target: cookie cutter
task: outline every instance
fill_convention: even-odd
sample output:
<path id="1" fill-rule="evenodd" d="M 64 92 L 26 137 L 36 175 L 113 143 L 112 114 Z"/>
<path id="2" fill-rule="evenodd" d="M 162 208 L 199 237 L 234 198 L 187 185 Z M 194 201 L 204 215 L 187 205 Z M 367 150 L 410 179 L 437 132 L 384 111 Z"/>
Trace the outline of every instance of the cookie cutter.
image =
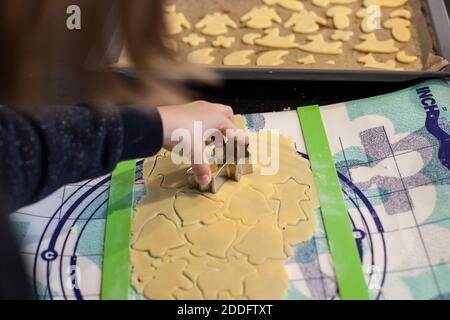
<path id="1" fill-rule="evenodd" d="M 187 170 L 188 182 L 190 188 L 196 189 L 202 192 L 206 192 L 217 193 L 224 183 L 230 179 L 239 182 L 242 176 L 253 173 L 253 166 L 250 161 L 250 154 L 248 150 L 248 145 L 244 145 L 236 140 L 223 142 L 222 147 L 215 147 L 212 152 L 212 156 L 210 157 L 211 179 L 210 183 L 206 185 L 200 185 L 195 180 L 192 167 Z M 233 142 L 233 146 L 231 149 L 228 145 Z M 232 154 L 228 153 L 232 150 Z"/>

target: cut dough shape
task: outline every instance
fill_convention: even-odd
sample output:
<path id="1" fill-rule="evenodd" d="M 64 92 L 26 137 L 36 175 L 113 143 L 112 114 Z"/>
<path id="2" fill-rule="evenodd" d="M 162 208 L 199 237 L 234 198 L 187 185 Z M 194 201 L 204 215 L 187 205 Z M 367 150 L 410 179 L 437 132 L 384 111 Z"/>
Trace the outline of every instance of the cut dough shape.
<path id="1" fill-rule="evenodd" d="M 406 54 L 405 51 L 401 50 L 403 51 L 399 51 L 396 56 L 396 60 L 402 63 L 406 64 L 410 64 L 415 62 L 419 59 L 418 58 L 417 56 L 411 56 Z"/>
<path id="2" fill-rule="evenodd" d="M 257 300 L 270 300 L 273 296 L 277 296 L 279 300 L 285 299 L 287 295 L 285 289 L 288 285 L 288 278 L 283 261 L 270 261 L 257 267 L 258 271 L 257 273 L 246 278 L 244 283 L 246 290 L 246 294 Z"/>
<path id="3" fill-rule="evenodd" d="M 304 51 L 315 53 L 335 55 L 342 54 L 342 47 L 343 43 L 339 41 L 326 42 L 324 39 L 322 33 L 317 35 L 311 35 L 306 38 L 311 42 L 304 45 L 300 45 L 299 48 Z"/>
<path id="4" fill-rule="evenodd" d="M 177 194 L 174 203 L 174 207 L 180 218 L 182 220 L 183 226 L 187 226 L 192 225 L 198 223 L 207 224 L 211 224 L 217 220 L 216 212 L 222 207 L 222 203 L 214 201 L 200 194 L 196 193 L 189 193 L 181 192 Z"/>
<path id="5" fill-rule="evenodd" d="M 391 12 L 390 17 L 391 18 L 398 18 L 411 19 L 412 16 L 410 11 L 406 9 L 398 9 Z"/>
<path id="6" fill-rule="evenodd" d="M 216 263 L 211 265 L 215 269 L 201 274 L 198 279 L 198 285 L 202 292 L 203 292 L 206 299 L 217 299 L 220 291 L 229 291 L 232 296 L 242 296 L 244 293 L 244 279 L 251 275 L 256 273 L 257 269 L 253 266 L 248 265 L 245 261 L 234 259 L 226 263 Z"/>
<path id="7" fill-rule="evenodd" d="M 242 36 L 242 42 L 249 45 L 254 45 L 255 38 L 256 39 L 261 37 L 264 35 L 257 33 L 247 33 Z"/>
<path id="8" fill-rule="evenodd" d="M 326 63 L 330 65 L 335 65 L 335 61 L 333 60 L 328 60 Z"/>
<path id="9" fill-rule="evenodd" d="M 182 32 L 185 29 L 189 29 L 192 27 L 191 26 L 189 22 L 186 18 L 183 13 L 178 13 L 176 12 L 176 8 L 175 4 L 170 6 L 166 6 L 165 9 L 164 17 L 166 33 L 169 35 L 175 35 Z"/>
<path id="10" fill-rule="evenodd" d="M 211 55 L 214 50 L 213 48 L 202 48 L 204 49 L 200 49 L 190 52 L 187 57 L 188 62 L 198 64 L 210 64 L 216 59 Z"/>
<path id="11" fill-rule="evenodd" d="M 316 61 L 313 55 L 311 55 L 311 54 L 307 56 L 299 59 L 298 58 L 297 63 L 305 65 L 312 64 L 316 62 Z"/>
<path id="12" fill-rule="evenodd" d="M 247 256 L 251 264 L 261 264 L 270 259 L 284 259 L 287 257 L 284 251 L 284 242 L 282 232 L 277 226 L 277 222 L 269 218 L 262 219 L 243 236 L 242 240 L 234 246 L 235 249 Z"/>
<path id="13" fill-rule="evenodd" d="M 381 29 L 381 21 L 382 13 L 379 7 L 373 6 L 369 6 L 371 7 L 361 9 L 357 11 L 356 16 L 361 19 L 362 19 L 361 26 L 361 30 L 366 33 L 370 33 L 375 31 L 376 30 Z"/>
<path id="14" fill-rule="evenodd" d="M 228 48 L 232 47 L 230 46 L 235 42 L 235 38 L 233 37 L 218 36 L 212 43 L 212 44 L 214 47 Z"/>
<path id="15" fill-rule="evenodd" d="M 300 12 L 292 14 L 288 21 L 284 25 L 284 27 L 288 28 L 293 26 L 293 31 L 297 33 L 312 33 L 317 31 L 320 29 L 320 25 L 327 25 L 327 20 L 320 17 L 314 12 L 305 10 Z"/>
<path id="16" fill-rule="evenodd" d="M 294 11 L 300 11 L 304 9 L 304 4 L 301 2 L 297 0 L 263 0 L 263 2 L 267 5 L 278 5 L 286 9 Z"/>
<path id="17" fill-rule="evenodd" d="M 187 290 L 192 288 L 193 286 L 192 282 L 183 274 L 183 270 L 187 267 L 187 261 L 179 260 L 171 262 L 166 260 L 161 265 L 153 274 L 150 279 L 142 279 L 147 281 L 143 292 L 146 297 L 150 299 L 167 300 L 171 300 L 175 298 L 173 295 L 175 291 L 180 289 Z"/>
<path id="18" fill-rule="evenodd" d="M 192 245 L 191 252 L 196 256 L 202 256 L 206 254 L 214 257 L 225 258 L 227 249 L 228 249 L 233 241 L 236 237 L 236 229 L 234 223 L 228 220 L 222 220 L 210 225 L 196 227 L 186 230 L 186 237 Z"/>
<path id="19" fill-rule="evenodd" d="M 364 0 L 364 6 L 368 7 L 369 6 L 373 5 L 383 7 L 390 8 L 394 8 L 399 7 L 405 4 L 409 0 Z"/>
<path id="20" fill-rule="evenodd" d="M 201 43 L 205 43 L 207 39 L 194 33 L 182 38 L 182 41 L 187 44 L 193 47 L 199 46 Z"/>
<path id="21" fill-rule="evenodd" d="M 295 48 L 299 46 L 295 41 L 295 35 L 291 34 L 286 36 L 280 36 L 279 28 L 274 28 L 265 31 L 265 36 L 255 39 L 255 44 L 258 45 L 271 48 L 277 48 L 282 49 Z"/>
<path id="22" fill-rule="evenodd" d="M 156 156 L 145 161 L 143 175 L 147 192 L 137 205 L 132 224 L 132 232 L 134 240 L 149 233 L 144 230 L 145 225 L 157 217 L 164 219 L 175 227 L 182 242 L 181 246 L 173 247 L 169 246 L 162 257 L 155 258 L 149 255 L 147 251 L 140 251 L 131 246 L 130 259 L 132 267 L 130 282 L 136 292 L 149 299 L 253 299 L 257 298 L 274 299 L 285 299 L 288 286 L 288 276 L 284 269 L 285 259 L 293 254 L 291 246 L 311 238 L 317 223 L 316 210 L 319 206 L 309 162 L 297 155 L 292 139 L 262 131 L 255 133 L 250 133 L 252 141 L 257 141 L 256 150 L 266 147 L 268 157 L 275 151 L 270 149 L 271 142 L 279 138 L 279 171 L 273 175 L 260 174 L 267 165 L 255 164 L 254 173 L 242 177 L 240 182 L 228 180 L 216 194 L 204 193 L 189 189 L 187 181 L 182 185 L 172 180 L 169 185 L 177 188 L 164 188 L 165 175 L 179 176 L 180 167 L 185 171 L 185 167 L 164 163 L 171 162 L 171 157 L 165 149 Z M 311 187 L 301 195 L 295 195 L 310 200 L 300 201 L 300 207 L 308 218 L 293 226 L 287 225 L 284 229 L 279 227 L 279 201 L 270 198 L 284 197 L 284 192 L 277 192 L 278 187 L 290 179 Z M 184 215 L 189 215 L 191 225 L 186 226 L 176 211 L 184 211 Z M 236 115 L 236 125 L 241 128 L 246 128 L 246 119 Z M 287 196 L 283 203 L 291 201 L 294 208 L 297 204 L 297 200 Z M 149 239 L 141 245 L 145 248 L 151 246 L 154 239 Z M 194 212 L 193 206 L 197 205 L 198 212 Z M 188 193 L 192 198 L 185 198 Z M 162 227 L 161 232 L 168 228 Z M 179 200 L 186 202 L 175 203 Z"/>
<path id="23" fill-rule="evenodd" d="M 274 22 L 279 23 L 283 21 L 274 8 L 266 6 L 261 6 L 259 7 L 255 7 L 247 13 L 241 17 L 241 22 L 245 23 L 247 27 L 255 29 L 263 29 L 270 28 Z"/>
<path id="24" fill-rule="evenodd" d="M 218 12 L 212 14 L 208 14 L 195 25 L 196 29 L 201 29 L 201 31 L 204 35 L 213 36 L 217 36 L 222 35 L 228 32 L 229 27 L 236 29 L 239 27 L 237 25 L 228 15 Z"/>
<path id="25" fill-rule="evenodd" d="M 393 38 L 398 41 L 401 42 L 408 42 L 411 38 L 411 32 L 409 28 L 411 24 L 410 21 L 402 18 L 393 18 L 386 20 L 383 25 L 385 29 L 390 29 L 392 33 Z"/>
<path id="26" fill-rule="evenodd" d="M 329 5 L 330 4 L 348 4 L 353 3 L 359 1 L 357 0 L 312 0 L 313 4 L 319 7 L 325 7 Z"/>
<path id="27" fill-rule="evenodd" d="M 349 15 L 353 12 L 350 8 L 343 6 L 334 6 L 326 11 L 326 15 L 331 18 L 333 18 L 333 23 L 336 29 L 345 29 L 349 27 L 350 26 L 350 22 Z"/>
<path id="28" fill-rule="evenodd" d="M 225 213 L 225 216 L 231 219 L 237 219 L 241 222 L 246 225 L 255 225 L 259 221 L 261 217 L 272 213 L 273 211 L 262 194 L 247 186 L 240 189 L 233 197 L 230 202 L 228 212 Z M 240 208 L 248 208 L 244 211 Z"/>
<path id="29" fill-rule="evenodd" d="M 152 257 L 162 257 L 169 249 L 181 246 L 185 243 L 178 234 L 178 230 L 175 224 L 163 216 L 160 215 L 148 221 L 147 221 L 141 230 L 137 239 L 132 246 L 134 249 L 142 251 L 148 251 Z"/>
<path id="30" fill-rule="evenodd" d="M 365 68 L 366 67 L 379 69 L 396 70 L 403 70 L 403 68 L 397 68 L 394 60 L 389 60 L 385 62 L 380 62 L 376 61 L 372 54 L 369 54 L 359 58 L 358 61 L 359 63 L 363 63 Z"/>
<path id="31" fill-rule="evenodd" d="M 309 186 L 300 184 L 293 179 L 289 179 L 287 182 L 274 185 L 276 193 L 270 198 L 279 201 L 278 218 L 278 223 L 280 228 L 284 228 L 288 225 L 296 225 L 300 221 L 307 220 L 307 217 L 300 205 L 300 202 L 309 200 L 307 196 L 306 197 L 306 192 L 309 188 Z"/>
<path id="32" fill-rule="evenodd" d="M 381 41 L 377 39 L 374 33 L 364 34 L 360 36 L 360 39 L 364 41 L 359 44 L 355 45 L 354 49 L 361 52 L 370 53 L 394 53 L 400 51 L 395 45 L 395 40 L 391 39 L 385 41 Z"/>
<path id="33" fill-rule="evenodd" d="M 354 33 L 351 31 L 337 30 L 331 35 L 331 39 L 337 41 L 347 41 L 351 39 L 352 36 L 353 38 Z"/>
<path id="34" fill-rule="evenodd" d="M 247 65 L 251 62 L 248 58 L 248 56 L 255 54 L 254 50 L 241 50 L 239 51 L 233 52 L 227 55 L 224 59 L 223 64 L 229 66 L 240 66 Z"/>
<path id="35" fill-rule="evenodd" d="M 283 64 L 284 62 L 283 57 L 289 54 L 289 51 L 285 50 L 276 50 L 272 51 L 269 51 L 261 54 L 257 59 L 256 65 L 260 66 L 278 66 Z"/>

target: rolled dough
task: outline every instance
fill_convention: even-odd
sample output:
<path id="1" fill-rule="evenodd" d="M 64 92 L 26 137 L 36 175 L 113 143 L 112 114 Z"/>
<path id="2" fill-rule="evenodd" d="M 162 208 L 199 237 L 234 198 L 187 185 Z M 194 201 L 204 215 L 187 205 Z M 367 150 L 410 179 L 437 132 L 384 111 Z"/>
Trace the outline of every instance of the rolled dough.
<path id="1" fill-rule="evenodd" d="M 172 163 L 168 152 L 163 150 L 158 156 L 146 160 L 144 164 L 144 178 L 147 191 L 136 207 L 132 225 L 132 242 L 130 253 L 132 270 L 130 281 L 136 292 L 149 299 L 285 299 L 288 286 L 288 276 L 284 268 L 285 261 L 293 254 L 292 246 L 308 240 L 312 237 L 317 224 L 316 211 L 319 205 L 308 161 L 297 155 L 292 141 L 286 137 L 264 132 L 250 134 L 260 138 L 266 135 L 268 139 L 261 139 L 253 150 L 267 149 L 270 156 L 274 150 L 269 148 L 273 139 L 279 138 L 279 171 L 274 175 L 261 175 L 264 164 L 255 164 L 254 173 L 243 176 L 240 182 L 228 180 L 216 194 L 204 193 L 189 188 L 185 178 L 186 166 L 177 166 Z M 240 128 L 246 123 L 244 117 L 237 117 L 235 121 Z M 165 176 L 171 176 L 170 181 L 166 181 Z"/>

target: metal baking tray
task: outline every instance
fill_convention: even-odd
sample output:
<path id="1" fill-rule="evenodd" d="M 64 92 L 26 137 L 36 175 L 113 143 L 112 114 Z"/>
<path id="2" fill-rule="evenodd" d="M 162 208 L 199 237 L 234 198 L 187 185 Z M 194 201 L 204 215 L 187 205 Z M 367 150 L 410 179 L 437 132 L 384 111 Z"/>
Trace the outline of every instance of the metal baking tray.
<path id="1" fill-rule="evenodd" d="M 439 71 L 400 71 L 380 70 L 362 69 L 358 70 L 354 69 L 316 69 L 294 68 L 284 68 L 252 67 L 254 68 L 213 67 L 212 69 L 218 72 L 224 80 L 296 80 L 319 81 L 342 81 L 391 82 L 408 81 L 420 79 L 435 78 L 450 78 L 450 65 Z M 425 15 L 431 27 L 434 39 L 434 50 L 436 54 L 450 61 L 450 17 L 446 7 L 445 0 L 423 0 Z M 133 75 L 133 69 L 120 68 L 116 71 L 122 72 L 129 75 Z M 116 49 L 113 55 L 116 59 L 112 61 L 117 61 L 120 51 Z"/>
<path id="2" fill-rule="evenodd" d="M 363 70 L 335 69 L 325 70 L 327 69 L 283 68 L 228 68 L 218 67 L 213 69 L 220 73 L 226 80 L 302 80 L 325 81 L 351 81 L 390 82 L 405 81 L 428 78 L 450 78 L 450 65 L 439 71 L 401 71 L 379 70 Z M 436 54 L 450 61 L 450 17 L 445 4 L 445 0 L 423 0 L 425 4 L 424 8 L 426 16 L 431 24 L 435 47 L 434 48 Z"/>

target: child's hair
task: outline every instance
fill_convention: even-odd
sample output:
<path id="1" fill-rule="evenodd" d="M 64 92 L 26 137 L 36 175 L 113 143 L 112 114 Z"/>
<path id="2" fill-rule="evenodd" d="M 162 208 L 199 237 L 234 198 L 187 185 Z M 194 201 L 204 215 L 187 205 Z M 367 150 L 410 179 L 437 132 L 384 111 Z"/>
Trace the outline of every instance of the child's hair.
<path id="1" fill-rule="evenodd" d="M 180 82 L 188 76 L 192 78 L 210 77 L 203 72 L 177 62 L 163 44 L 164 25 L 163 16 L 163 0 L 1 0 L 0 8 L 0 103 L 13 103 L 17 105 L 36 105 L 74 99 L 85 99 L 106 101 L 112 103 L 133 103 L 156 104 L 182 102 L 184 95 Z M 133 81 L 121 73 L 111 71 L 108 65 L 111 61 L 110 53 L 119 53 L 118 44 L 125 46 L 131 67 L 135 71 Z M 81 14 L 81 30 L 70 30 L 65 24 L 72 13 L 67 9 L 73 5 L 79 6 Z"/>

